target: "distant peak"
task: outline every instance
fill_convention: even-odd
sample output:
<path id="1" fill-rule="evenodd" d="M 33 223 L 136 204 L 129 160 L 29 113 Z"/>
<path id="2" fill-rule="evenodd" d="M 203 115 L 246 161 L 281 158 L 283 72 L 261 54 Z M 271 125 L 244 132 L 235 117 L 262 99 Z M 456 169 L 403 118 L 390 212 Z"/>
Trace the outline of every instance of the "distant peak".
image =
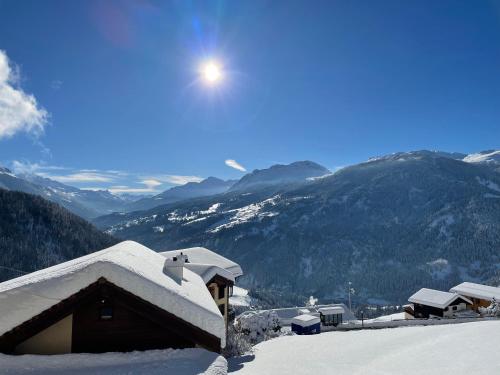
<path id="1" fill-rule="evenodd" d="M 12 175 L 14 173 L 11 170 L 5 167 L 0 166 L 0 173 L 8 174 Z"/>

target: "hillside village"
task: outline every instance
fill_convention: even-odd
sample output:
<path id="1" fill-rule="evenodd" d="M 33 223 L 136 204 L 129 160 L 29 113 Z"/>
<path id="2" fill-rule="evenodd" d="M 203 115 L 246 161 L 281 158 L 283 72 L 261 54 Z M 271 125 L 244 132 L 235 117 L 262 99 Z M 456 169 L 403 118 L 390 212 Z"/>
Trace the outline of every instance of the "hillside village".
<path id="1" fill-rule="evenodd" d="M 291 0 L 0 0 L 0 375 L 500 375 L 500 88 L 500 0 L 476 1 L 436 0 L 322 1 Z"/>
<path id="2" fill-rule="evenodd" d="M 269 341 L 281 342 L 280 336 L 327 335 L 351 331 L 427 326 L 458 325 L 455 329 L 460 331 L 470 324 L 489 324 L 500 317 L 500 288 L 468 282 L 464 282 L 446 291 L 423 288 L 410 296 L 401 313 L 366 320 L 355 316 L 344 303 L 321 305 L 312 296 L 307 306 L 260 310 L 253 308 L 243 289 L 234 285 L 244 273 L 240 265 L 208 249 L 200 247 L 157 252 L 132 241 L 125 241 L 106 249 L 13 279 L 0 283 L 0 346 L 0 362 L 4 362 L 9 373 L 17 373 L 15 369 L 22 363 L 37 368 L 36 364 L 30 362 L 30 355 L 49 355 L 45 361 L 57 367 L 59 355 L 74 353 L 103 353 L 169 349 L 186 350 L 199 347 L 198 352 L 191 352 L 190 361 L 195 365 L 207 350 L 216 354 L 224 353 L 229 362 L 230 370 L 238 362 L 245 372 L 245 360 L 239 361 L 253 351 L 252 346 Z M 208 365 L 214 366 L 216 374 L 227 373 L 227 362 L 217 355 Z M 166 355 L 166 366 L 174 366 L 177 357 L 173 355 L 170 361 Z M 4 355 L 17 355 L 10 359 Z"/>
<path id="3" fill-rule="evenodd" d="M 497 187 L 498 174 L 497 151 L 468 155 L 418 151 L 380 157 L 333 174 L 315 163 L 301 162 L 254 171 L 238 181 L 227 184 L 213 179 L 168 191 L 158 197 L 159 206 L 146 211 L 119 213 L 101 217 L 96 221 L 104 233 L 74 214 L 47 200 L 43 189 L 19 192 L 26 185 L 48 181 L 16 174 L 6 169 L 0 172 L 0 180 L 8 190 L 0 189 L 1 220 L 11 253 L 1 267 L 0 300 L 0 361 L 10 374 L 22 373 L 26 367 L 43 373 L 74 371 L 80 358 L 86 358 L 85 373 L 101 373 L 104 368 L 119 372 L 123 365 L 133 372 L 161 373 L 165 371 L 190 374 L 264 373 L 266 368 L 274 368 L 267 355 L 290 356 L 290 364 L 300 357 L 306 363 L 321 361 L 321 345 L 335 345 L 345 340 L 345 359 L 356 354 L 350 350 L 362 333 L 360 345 L 373 345 L 373 340 L 383 340 L 393 353 L 398 353 L 395 343 L 405 340 L 445 340 L 449 337 L 462 340 L 462 332 L 472 335 L 498 323 L 500 292 L 494 267 L 486 265 L 487 258 L 495 261 L 498 255 L 494 249 L 482 250 L 463 257 L 483 257 L 466 269 L 450 250 L 446 260 L 444 250 L 436 261 L 434 253 L 422 257 L 424 264 L 399 277 L 405 284 L 396 290 L 385 290 L 397 280 L 388 273 L 389 284 L 380 280 L 374 289 L 362 281 L 375 276 L 353 277 L 352 268 L 330 263 L 328 269 L 306 252 L 293 264 L 289 255 L 284 262 L 274 253 L 276 247 L 262 250 L 260 243 L 248 253 L 251 242 L 239 246 L 249 226 L 250 232 L 271 239 L 275 230 L 288 239 L 294 236 L 279 219 L 299 208 L 297 219 L 304 222 L 300 236 L 308 237 L 305 222 L 315 217 L 303 212 L 323 201 L 321 210 L 331 204 L 336 207 L 341 186 L 355 175 L 388 176 L 396 172 L 417 173 L 438 167 L 435 171 L 441 179 L 449 168 L 460 174 L 472 173 L 468 178 L 471 201 L 488 200 Z M 437 241 L 448 240 L 460 227 L 443 212 L 429 220 L 427 227 Z M 299 272 L 275 279 L 270 270 L 282 273 L 295 263 Z M 326 368 L 343 373 L 345 362 L 325 362 Z M 204 233 L 210 239 L 201 241 L 189 239 L 193 232 Z M 325 288 L 321 272 L 326 272 L 333 289 Z M 324 191 L 334 197 L 333 204 L 317 193 Z M 155 202 L 142 197 L 137 204 L 151 205 Z M 291 348 L 304 346 L 300 355 L 290 353 Z M 393 370 L 382 364 L 378 371 L 389 374 Z M 291 368 L 277 366 L 276 373 L 287 373 Z M 492 206 L 483 205 L 478 212 L 491 212 Z M 118 240 L 124 235 L 146 241 Z M 297 292 L 290 292 L 290 282 L 298 283 Z M 394 270 L 395 261 L 386 261 L 383 265 Z M 168 242 L 173 237 L 185 235 L 183 240 Z M 188 246 L 163 247 L 164 240 L 171 244 Z M 310 373 L 296 364 L 298 373 Z M 225 246 L 230 238 L 233 242 L 229 251 Z M 365 180 L 352 186 L 367 186 Z M 134 362 L 124 353 L 134 353 Z M 284 288 L 272 280 L 283 280 Z M 162 204 L 181 196 L 180 201 Z M 255 259 L 254 253 L 267 255 Z M 305 299 L 304 292 L 315 293 Z"/>

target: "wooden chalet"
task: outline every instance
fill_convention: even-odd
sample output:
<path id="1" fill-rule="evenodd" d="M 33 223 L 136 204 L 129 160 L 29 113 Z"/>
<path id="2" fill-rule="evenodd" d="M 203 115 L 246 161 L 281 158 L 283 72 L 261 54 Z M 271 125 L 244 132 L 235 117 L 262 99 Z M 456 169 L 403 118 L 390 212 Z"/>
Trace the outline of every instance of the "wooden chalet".
<path id="1" fill-rule="evenodd" d="M 229 297 L 231 297 L 235 280 L 243 274 L 241 267 L 236 263 L 208 249 L 201 247 L 195 247 L 162 252 L 161 254 L 166 257 L 172 257 L 181 254 L 185 257 L 185 267 L 196 273 L 201 277 L 224 318 L 227 327 L 230 309 L 229 302 Z"/>
<path id="2" fill-rule="evenodd" d="M 152 349 L 201 347 L 218 352 L 225 346 L 225 321 L 201 277 L 184 266 L 185 259 L 181 257 L 166 258 L 152 250 L 132 241 L 126 241 L 110 248 L 8 281 L 0 283 L 0 352 L 14 354 L 61 354 L 65 353 L 145 350 Z"/>
<path id="3" fill-rule="evenodd" d="M 472 302 L 467 298 L 456 293 L 450 293 L 432 289 L 422 288 L 408 299 L 409 302 L 413 303 L 413 313 L 415 318 L 424 318 L 426 319 L 434 317 L 452 317 L 456 313 L 471 308 Z"/>
<path id="4" fill-rule="evenodd" d="M 495 298 L 496 301 L 500 301 L 500 288 L 496 287 L 479 284 L 468 282 L 464 282 L 450 289 L 450 292 L 459 294 L 466 297 L 472 301 L 472 310 L 478 311 L 479 307 L 488 307 Z"/>

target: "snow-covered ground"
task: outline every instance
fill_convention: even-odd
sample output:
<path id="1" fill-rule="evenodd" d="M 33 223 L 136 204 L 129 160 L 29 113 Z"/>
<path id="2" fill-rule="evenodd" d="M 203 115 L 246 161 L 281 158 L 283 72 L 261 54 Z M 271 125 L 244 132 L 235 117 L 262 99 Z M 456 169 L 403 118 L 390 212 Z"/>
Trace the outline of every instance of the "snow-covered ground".
<path id="1" fill-rule="evenodd" d="M 500 357 L 498 353 L 498 335 L 494 333 L 500 331 L 500 321 L 479 322 L 438 326 L 414 327 L 325 333 L 309 336 L 286 336 L 261 343 L 255 347 L 255 358 L 251 355 L 229 360 L 229 372 L 240 375 L 287 374 L 301 375 L 306 374 L 364 375 L 377 374 L 391 375 L 402 374 L 409 375 L 448 374 L 458 375 L 475 373 L 500 374 Z"/>
<path id="2" fill-rule="evenodd" d="M 103 374 L 110 375 L 133 374 L 146 374 L 150 375 L 161 374 L 190 375 L 200 374 L 213 375 L 227 375 L 227 361 L 218 354 L 201 349 L 185 349 L 183 350 L 156 350 L 143 352 L 92 354 L 75 354 L 46 356 L 34 355 L 12 356 L 0 355 L 0 371 L 1 375 L 24 374 L 56 374 L 60 375 L 65 374 Z"/>

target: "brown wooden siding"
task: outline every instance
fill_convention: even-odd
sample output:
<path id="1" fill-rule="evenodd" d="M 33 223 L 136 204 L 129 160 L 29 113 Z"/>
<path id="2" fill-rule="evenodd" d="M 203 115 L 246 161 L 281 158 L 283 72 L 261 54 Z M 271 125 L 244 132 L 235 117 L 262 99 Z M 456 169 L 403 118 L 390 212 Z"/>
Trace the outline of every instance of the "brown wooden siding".
<path id="1" fill-rule="evenodd" d="M 6 353 L 12 353 L 17 345 L 58 321 L 69 314 L 73 314 L 73 329 L 72 352 L 94 352 L 138 350 L 168 348 L 181 348 L 199 346 L 216 352 L 220 351 L 220 339 L 210 334 L 174 315 L 128 292 L 102 278 L 77 293 L 10 331 L 0 337 L 0 351 Z M 104 306 L 113 308 L 113 317 L 108 320 L 100 320 L 100 310 Z"/>

